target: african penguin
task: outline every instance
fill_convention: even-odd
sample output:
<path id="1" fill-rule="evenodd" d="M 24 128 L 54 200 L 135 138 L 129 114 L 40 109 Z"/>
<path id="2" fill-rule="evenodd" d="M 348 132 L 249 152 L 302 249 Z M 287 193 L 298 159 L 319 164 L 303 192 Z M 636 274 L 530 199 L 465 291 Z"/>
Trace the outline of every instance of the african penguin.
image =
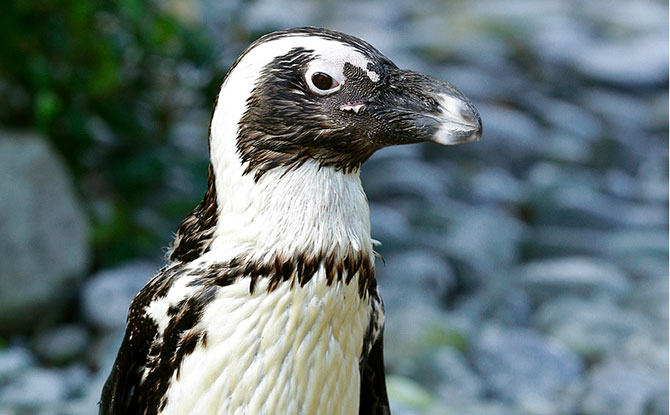
<path id="1" fill-rule="evenodd" d="M 259 38 L 239 57 L 226 76 L 214 107 L 209 136 L 210 158 L 208 186 L 203 200 L 179 226 L 166 265 L 137 295 L 130 305 L 125 336 L 102 394 L 99 414 L 297 415 L 389 414 L 382 353 L 383 307 L 374 275 L 374 257 L 367 200 L 359 178 L 360 166 L 380 147 L 426 141 L 452 145 L 481 138 L 481 122 L 477 111 L 467 98 L 450 84 L 398 67 L 365 41 L 330 30 L 310 27 L 279 31 Z"/>

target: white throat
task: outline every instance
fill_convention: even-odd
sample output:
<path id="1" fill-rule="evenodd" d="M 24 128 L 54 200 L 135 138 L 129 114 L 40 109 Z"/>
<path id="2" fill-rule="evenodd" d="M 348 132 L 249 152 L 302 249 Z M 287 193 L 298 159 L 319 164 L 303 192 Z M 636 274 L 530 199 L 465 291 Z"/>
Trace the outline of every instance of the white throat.
<path id="1" fill-rule="evenodd" d="M 249 52 L 228 76 L 221 89 L 213 117 L 211 129 L 210 155 L 215 175 L 218 210 L 218 222 L 209 254 L 219 260 L 225 260 L 243 254 L 269 259 L 277 254 L 290 255 L 300 252 L 346 253 L 363 251 L 372 254 L 368 204 L 357 172 L 346 174 L 329 167 L 319 168 L 318 163 L 310 161 L 290 170 L 280 167 L 268 171 L 255 183 L 253 172 L 246 174 L 237 150 L 238 123 L 248 106 L 245 97 L 250 96 L 258 77 L 258 68 L 276 56 L 288 52 L 295 43 L 281 40 L 260 45 Z"/>

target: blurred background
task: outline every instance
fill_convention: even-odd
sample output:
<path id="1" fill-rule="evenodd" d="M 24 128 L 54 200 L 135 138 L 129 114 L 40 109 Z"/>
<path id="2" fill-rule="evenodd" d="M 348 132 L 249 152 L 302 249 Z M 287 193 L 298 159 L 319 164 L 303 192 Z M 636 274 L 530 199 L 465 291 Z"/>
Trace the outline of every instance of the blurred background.
<path id="1" fill-rule="evenodd" d="M 258 1 L 179 0 L 153 1 L 12 0 L 0 2 L 0 309 L 0 414 L 95 414 L 100 391 L 120 343 L 128 302 L 163 263 L 163 255 L 180 220 L 201 200 L 206 182 L 208 124 L 214 97 L 228 67 L 249 43 L 266 32 L 291 26 L 320 25 L 365 38 L 402 67 L 419 70 L 457 85 L 479 108 L 484 128 L 483 141 L 450 148 L 427 144 L 381 150 L 364 167 L 362 177 L 371 204 L 372 230 L 387 264 L 376 264 L 387 312 L 386 361 L 391 402 L 395 415 L 506 414 L 580 414 L 668 415 L 668 3 L 659 0 L 555 1 L 551 0 L 471 1 Z"/>

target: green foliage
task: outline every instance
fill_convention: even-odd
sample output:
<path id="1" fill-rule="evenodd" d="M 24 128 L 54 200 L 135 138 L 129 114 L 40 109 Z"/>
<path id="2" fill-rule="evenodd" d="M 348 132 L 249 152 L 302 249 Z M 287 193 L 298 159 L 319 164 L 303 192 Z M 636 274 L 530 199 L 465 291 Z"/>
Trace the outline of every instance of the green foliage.
<path id="1" fill-rule="evenodd" d="M 167 184 L 166 176 L 169 163 L 179 160 L 204 174 L 206 160 L 181 155 L 179 149 L 168 141 L 179 108 L 174 95 L 179 84 L 178 69 L 181 64 L 200 69 L 213 63 L 214 49 L 203 29 L 188 24 L 161 8 L 158 3 L 135 0 L 105 1 L 57 0 L 11 1 L 0 2 L 0 108 L 0 123 L 9 127 L 37 129 L 44 133 L 66 161 L 91 215 L 96 265 L 108 264 L 131 256 L 146 254 L 164 240 L 166 231 L 137 213 L 147 209 L 150 217 L 159 216 Z M 209 84 L 194 86 L 196 95 L 212 95 L 213 86 Z M 197 202 L 195 193 L 182 195 L 189 199 L 181 205 L 192 205 Z M 175 217 L 164 218 L 171 228 L 176 228 Z"/>

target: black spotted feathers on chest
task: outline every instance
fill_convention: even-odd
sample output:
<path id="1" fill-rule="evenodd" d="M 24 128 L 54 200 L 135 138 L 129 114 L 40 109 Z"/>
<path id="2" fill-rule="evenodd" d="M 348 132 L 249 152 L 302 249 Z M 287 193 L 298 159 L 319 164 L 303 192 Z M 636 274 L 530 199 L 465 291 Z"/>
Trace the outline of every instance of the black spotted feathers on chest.
<path id="1" fill-rule="evenodd" d="M 167 392 L 174 374 L 179 378 L 179 369 L 184 358 L 189 355 L 200 345 L 207 347 L 207 328 L 199 324 L 207 307 L 215 300 L 218 289 L 248 279 L 250 296 L 258 287 L 259 280 L 267 279 L 266 291 L 272 292 L 282 284 L 290 284 L 292 289 L 306 284 L 321 270 L 328 286 L 338 283 L 351 284 L 354 276 L 358 275 L 358 294 L 373 304 L 379 301 L 371 256 L 361 253 L 353 253 L 338 259 L 333 254 L 301 255 L 284 259 L 277 257 L 268 262 L 255 261 L 240 257 L 227 262 L 198 265 L 180 262 L 166 266 L 144 287 L 131 303 L 125 336 L 112 372 L 103 390 L 103 401 L 107 401 L 106 414 L 126 413 L 148 415 L 158 415 L 167 403 Z M 170 291 L 181 278 L 189 278 L 185 297 L 169 304 L 165 315 L 159 316 L 149 313 L 152 302 L 164 300 Z M 364 347 L 364 355 L 368 353 L 372 336 L 376 336 L 379 329 L 372 320 Z"/>

